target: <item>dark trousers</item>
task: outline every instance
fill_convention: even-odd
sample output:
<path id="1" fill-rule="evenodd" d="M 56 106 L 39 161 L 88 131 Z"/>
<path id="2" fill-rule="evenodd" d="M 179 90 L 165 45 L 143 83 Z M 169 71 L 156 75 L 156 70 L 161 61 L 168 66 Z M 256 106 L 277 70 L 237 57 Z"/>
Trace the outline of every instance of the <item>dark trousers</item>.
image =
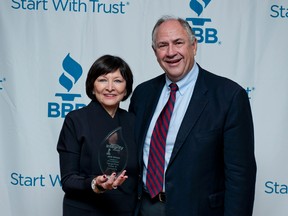
<path id="1" fill-rule="evenodd" d="M 143 191 L 142 201 L 139 213 L 139 216 L 165 216 L 165 203 L 156 200 L 152 200 L 150 197 L 150 195 L 144 192 Z"/>

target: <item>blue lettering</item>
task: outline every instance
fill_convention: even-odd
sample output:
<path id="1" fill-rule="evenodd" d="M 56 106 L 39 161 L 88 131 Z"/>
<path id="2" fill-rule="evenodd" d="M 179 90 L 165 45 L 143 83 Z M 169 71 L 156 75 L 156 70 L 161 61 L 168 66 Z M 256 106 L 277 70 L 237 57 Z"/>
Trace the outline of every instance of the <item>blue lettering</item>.
<path id="1" fill-rule="evenodd" d="M 20 8 L 24 10 L 28 9 L 29 10 L 40 10 L 38 9 L 48 10 L 47 6 L 48 0 L 34 0 L 36 1 L 30 0 L 21 0 L 17 2 L 16 0 L 12 0 L 12 3 L 16 4 L 11 6 L 14 9 L 20 9 Z"/>
<path id="2" fill-rule="evenodd" d="M 213 28 L 206 28 L 205 31 L 205 35 L 206 35 L 205 39 L 205 43 L 216 43 L 218 40 L 217 34 L 217 30 Z"/>
<path id="3" fill-rule="evenodd" d="M 62 11 L 65 11 L 68 4 L 68 0 L 66 0 L 65 4 L 61 1 L 63 0 L 58 1 L 58 3 L 54 3 L 56 2 L 53 0 L 52 3 L 53 1 L 53 5 L 56 11 L 58 11 L 59 7 L 61 7 Z"/>
<path id="4" fill-rule="evenodd" d="M 54 8 L 56 11 L 60 10 L 65 11 L 76 12 L 80 12 L 82 11 L 87 12 L 87 4 L 84 2 L 80 0 L 52 0 Z"/>
<path id="5" fill-rule="evenodd" d="M 75 108 L 73 104 L 69 103 L 64 103 L 60 104 L 53 102 L 49 102 L 48 105 L 48 117 L 51 118 L 56 118 L 58 117 L 65 118 L 66 115 L 71 111 L 75 109 L 79 109 L 86 106 L 86 104 L 75 104 Z"/>
<path id="6" fill-rule="evenodd" d="M 273 193 L 278 194 L 288 194 L 288 186 L 284 184 L 281 184 L 281 185 L 277 182 L 268 181 L 265 183 L 265 187 L 269 190 L 265 190 L 266 193 L 271 194 Z"/>
<path id="7" fill-rule="evenodd" d="M 113 8 L 112 13 L 116 13 L 115 14 L 119 12 L 119 9 L 117 4 L 113 4 L 115 5 L 112 5 L 112 10 Z M 122 2 L 121 3 L 122 5 Z M 111 9 L 111 6 L 110 7 Z M 111 11 L 111 10 L 110 9 L 110 11 Z"/>
<path id="8" fill-rule="evenodd" d="M 203 35 L 204 31 L 200 28 L 194 27 L 196 28 L 192 28 L 193 32 L 194 32 L 195 36 L 197 39 L 198 43 L 202 43 L 204 40 L 204 36 Z"/>
<path id="9" fill-rule="evenodd" d="M 270 190 L 265 190 L 265 192 L 270 194 L 273 193 L 273 186 L 272 188 L 273 182 L 269 181 L 265 183 L 265 187 L 269 189 Z"/>
<path id="10" fill-rule="evenodd" d="M 45 177 L 42 174 L 38 177 L 27 177 L 21 175 L 23 174 L 12 173 L 11 176 L 12 181 L 10 182 L 12 185 L 27 186 L 38 186 L 36 185 L 43 187 L 45 186 L 43 180 L 44 182 Z"/>
<path id="11" fill-rule="evenodd" d="M 271 7 L 271 11 L 272 13 L 270 15 L 271 17 L 276 18 L 280 17 L 283 18 L 287 18 L 288 16 L 288 8 L 283 7 L 282 5 L 280 6 L 276 5 L 272 5 Z"/>
<path id="12" fill-rule="evenodd" d="M 18 183 L 17 175 L 19 174 L 16 173 L 12 173 L 11 175 L 11 179 L 16 181 L 14 181 L 9 182 L 13 185 L 17 185 Z"/>
<path id="13" fill-rule="evenodd" d="M 60 110 L 60 105 L 56 103 L 51 102 L 49 103 L 48 104 L 48 117 L 56 118 L 60 116 L 61 112 L 60 114 L 59 108 Z"/>
<path id="14" fill-rule="evenodd" d="M 14 0 L 12 0 L 12 3 L 15 3 L 15 6 L 12 5 L 11 7 L 14 9 L 19 9 L 21 6 L 22 5 L 18 2 Z"/>
<path id="15" fill-rule="evenodd" d="M 102 12 L 110 14 L 112 13 L 115 14 L 122 13 L 120 14 L 125 14 L 124 7 L 126 6 L 122 1 L 118 4 L 99 3 L 99 0 L 89 0 L 92 4 L 92 11 L 95 12 L 99 13 Z"/>
<path id="16" fill-rule="evenodd" d="M 205 31 L 201 28 L 195 27 L 192 29 L 194 33 L 196 38 L 197 38 L 199 44 L 200 43 L 204 42 L 207 43 L 216 43 L 218 40 L 217 34 L 217 30 L 213 28 L 206 28 Z"/>
<path id="17" fill-rule="evenodd" d="M 280 194 L 288 194 L 288 186 L 286 185 L 281 185 L 280 192 Z"/>
<path id="18" fill-rule="evenodd" d="M 275 18 L 279 16 L 279 14 L 277 10 L 275 10 L 279 7 L 276 5 L 272 5 L 271 7 L 271 11 L 276 13 L 275 14 L 275 15 L 270 14 L 271 17 Z"/>
<path id="19" fill-rule="evenodd" d="M 50 173 L 49 177 L 52 185 L 54 188 L 56 184 L 59 184 L 59 186 L 62 186 L 61 182 L 60 177 L 61 176 L 57 175 L 56 176 L 54 179 Z"/>
<path id="20" fill-rule="evenodd" d="M 73 104 L 67 103 L 62 103 L 62 108 L 61 117 L 64 118 L 69 112 L 73 110 L 74 107 Z"/>

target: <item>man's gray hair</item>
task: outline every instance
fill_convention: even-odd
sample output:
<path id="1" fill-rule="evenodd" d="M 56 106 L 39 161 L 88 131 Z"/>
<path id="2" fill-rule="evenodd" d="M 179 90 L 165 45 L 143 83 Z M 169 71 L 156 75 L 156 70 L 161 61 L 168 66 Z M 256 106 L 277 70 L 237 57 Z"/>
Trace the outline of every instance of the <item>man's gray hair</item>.
<path id="1" fill-rule="evenodd" d="M 164 15 L 166 16 L 163 16 L 159 19 L 158 20 L 155 25 L 152 31 L 152 46 L 154 50 L 156 47 L 156 34 L 159 26 L 163 23 L 170 20 L 174 20 L 178 21 L 185 30 L 187 33 L 190 39 L 191 44 L 193 43 L 195 39 L 195 35 L 191 27 L 187 21 L 179 17 L 172 16 L 168 15 Z"/>

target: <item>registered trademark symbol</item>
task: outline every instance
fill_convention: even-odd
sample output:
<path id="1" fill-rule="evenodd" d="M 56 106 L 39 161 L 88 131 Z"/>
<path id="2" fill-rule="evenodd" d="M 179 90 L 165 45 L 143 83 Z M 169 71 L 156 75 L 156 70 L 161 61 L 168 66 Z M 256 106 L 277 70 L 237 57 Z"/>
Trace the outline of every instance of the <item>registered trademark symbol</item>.
<path id="1" fill-rule="evenodd" d="M 130 2 L 127 2 L 126 5 L 130 5 Z"/>
<path id="2" fill-rule="evenodd" d="M 222 41 L 218 41 L 218 45 L 222 45 Z"/>

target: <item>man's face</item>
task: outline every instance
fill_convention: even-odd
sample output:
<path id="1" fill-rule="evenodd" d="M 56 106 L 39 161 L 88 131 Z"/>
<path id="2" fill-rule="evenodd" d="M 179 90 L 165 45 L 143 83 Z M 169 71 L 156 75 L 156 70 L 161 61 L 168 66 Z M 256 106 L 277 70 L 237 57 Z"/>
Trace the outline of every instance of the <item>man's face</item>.
<path id="1" fill-rule="evenodd" d="M 197 39 L 191 44 L 188 34 L 185 30 L 177 20 L 168 20 L 163 23 L 156 29 L 155 42 L 155 46 L 154 51 L 158 62 L 165 72 L 171 81 L 176 82 L 182 79 L 192 68 L 194 64 L 194 56 L 196 55 L 197 45 Z"/>

